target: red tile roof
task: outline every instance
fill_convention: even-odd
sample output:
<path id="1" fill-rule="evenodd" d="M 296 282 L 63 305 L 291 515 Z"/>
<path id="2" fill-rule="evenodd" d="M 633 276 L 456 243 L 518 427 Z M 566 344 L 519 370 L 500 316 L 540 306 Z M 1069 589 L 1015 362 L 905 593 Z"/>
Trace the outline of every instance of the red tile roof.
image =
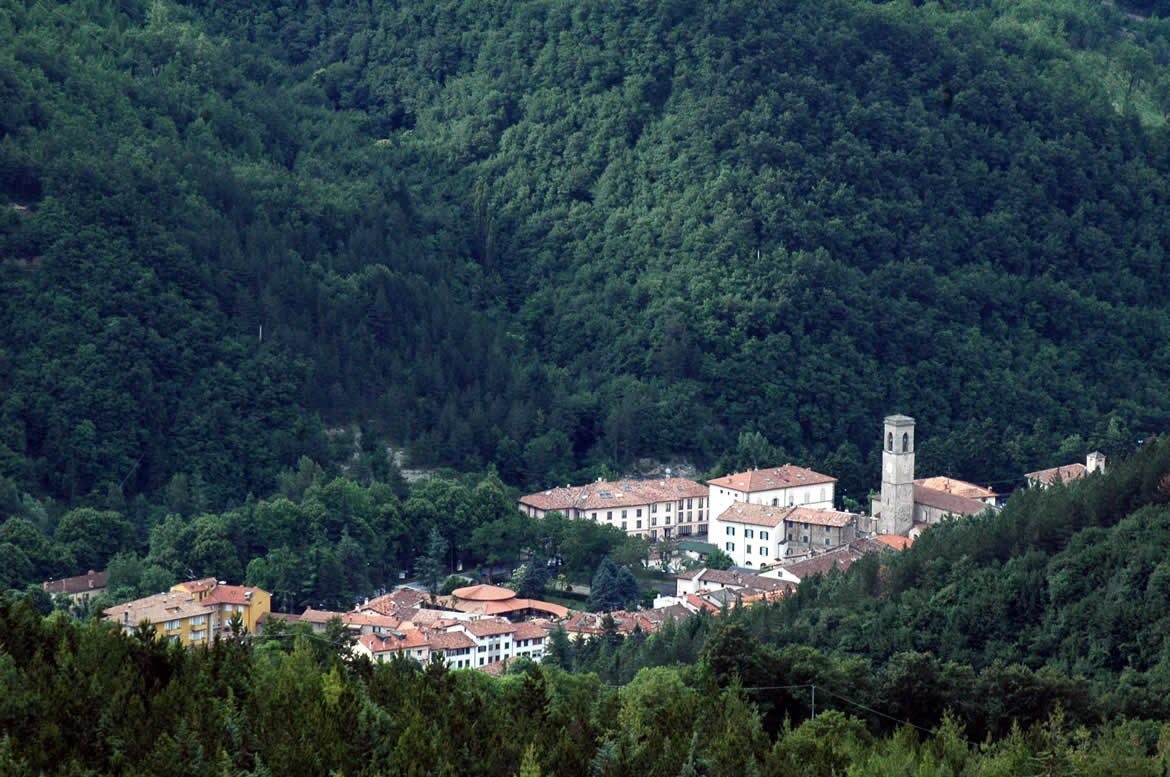
<path id="1" fill-rule="evenodd" d="M 731 505 L 718 516 L 717 521 L 767 527 L 779 527 L 783 523 L 791 508 L 787 506 L 782 507 L 736 502 Z"/>
<path id="2" fill-rule="evenodd" d="M 361 606 L 362 611 L 368 609 L 387 615 L 393 615 L 397 609 L 405 608 L 410 609 L 416 608 L 428 599 L 427 594 L 408 588 L 400 588 L 370 600 Z"/>
<path id="3" fill-rule="evenodd" d="M 1058 482 L 1066 483 L 1083 478 L 1088 474 L 1087 466 L 1080 463 L 1073 464 L 1050 468 L 1025 474 L 1025 477 L 1029 480 L 1045 486 Z"/>
<path id="4" fill-rule="evenodd" d="M 509 589 L 496 586 L 480 584 L 453 590 L 453 595 L 459 599 L 474 601 L 500 601 L 515 598 L 517 593 Z"/>
<path id="5" fill-rule="evenodd" d="M 252 587 L 229 585 L 215 585 L 207 596 L 203 598 L 203 603 L 228 604 L 249 604 L 259 589 Z"/>
<path id="6" fill-rule="evenodd" d="M 747 493 L 826 483 L 836 482 L 836 478 L 794 465 L 786 464 L 780 467 L 736 473 L 709 481 L 708 485 L 726 488 Z"/>
<path id="7" fill-rule="evenodd" d="M 924 487 L 916 484 L 914 488 L 914 502 L 957 515 L 975 515 L 988 507 L 984 502 Z"/>
<path id="8" fill-rule="evenodd" d="M 89 569 L 88 574 L 43 582 L 43 590 L 53 594 L 75 595 L 105 588 L 106 584 L 106 571 L 98 572 Z"/>
<path id="9" fill-rule="evenodd" d="M 536 620 L 532 621 L 526 621 L 515 624 L 515 630 L 513 636 L 515 640 L 528 639 L 538 639 L 545 638 L 553 625 L 547 621 L 541 620 Z"/>
<path id="10" fill-rule="evenodd" d="M 580 486 L 557 488 L 523 496 L 518 500 L 522 504 L 542 511 L 575 509 L 584 510 L 599 510 L 667 502 L 685 498 L 706 497 L 708 493 L 706 486 L 685 478 L 664 478 L 651 480 L 600 481 Z"/>
<path id="11" fill-rule="evenodd" d="M 859 539 L 835 549 L 820 553 L 800 561 L 781 565 L 783 569 L 801 580 L 807 577 L 828 572 L 832 569 L 846 570 L 859 558 L 869 553 L 890 551 L 889 546 L 873 539 Z"/>
<path id="12" fill-rule="evenodd" d="M 462 632 L 455 631 L 453 632 L 443 632 L 430 634 L 427 639 L 427 645 L 433 650 L 449 650 L 475 647 L 475 643 L 470 636 Z"/>
<path id="13" fill-rule="evenodd" d="M 890 547 L 895 550 L 903 550 L 913 544 L 913 540 L 903 536 L 887 534 L 873 536 L 874 540 Z"/>
<path id="14" fill-rule="evenodd" d="M 514 633 L 516 629 L 516 625 L 505 620 L 497 619 L 485 619 L 470 621 L 463 624 L 463 628 L 469 633 L 477 637 L 482 637 L 495 636 Z"/>
<path id="15" fill-rule="evenodd" d="M 927 488 L 977 500 L 992 498 L 997 496 L 994 491 L 968 482 L 943 476 L 937 476 L 929 478 L 917 479 L 913 483 Z"/>

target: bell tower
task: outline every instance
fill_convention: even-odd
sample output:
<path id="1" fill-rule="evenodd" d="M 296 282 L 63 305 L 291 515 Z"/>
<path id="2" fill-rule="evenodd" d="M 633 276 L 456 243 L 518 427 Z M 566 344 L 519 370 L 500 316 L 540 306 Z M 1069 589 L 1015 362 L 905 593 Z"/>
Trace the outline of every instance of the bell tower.
<path id="1" fill-rule="evenodd" d="M 878 528 L 879 533 L 906 535 L 913 526 L 914 496 L 915 419 L 904 415 L 891 415 L 884 418 L 881 500 Z"/>

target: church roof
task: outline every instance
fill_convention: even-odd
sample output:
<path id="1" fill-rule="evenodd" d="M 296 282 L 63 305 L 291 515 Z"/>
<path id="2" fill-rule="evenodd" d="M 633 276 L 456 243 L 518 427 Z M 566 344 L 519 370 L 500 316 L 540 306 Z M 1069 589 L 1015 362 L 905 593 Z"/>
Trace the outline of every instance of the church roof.
<path id="1" fill-rule="evenodd" d="M 1085 477 L 1088 471 L 1085 465 L 1080 463 L 1073 464 L 1050 468 L 1034 472 L 1027 473 L 1025 476 L 1029 481 L 1033 481 L 1041 485 L 1050 485 L 1058 481 L 1066 483 Z"/>
<path id="2" fill-rule="evenodd" d="M 914 503 L 923 505 L 957 515 L 975 515 L 987 507 L 985 503 L 969 498 L 915 484 L 914 489 Z"/>
<path id="3" fill-rule="evenodd" d="M 996 497 L 996 492 L 972 483 L 944 476 L 936 476 L 928 478 L 916 479 L 914 483 L 935 490 L 953 494 L 973 499 L 982 499 Z"/>

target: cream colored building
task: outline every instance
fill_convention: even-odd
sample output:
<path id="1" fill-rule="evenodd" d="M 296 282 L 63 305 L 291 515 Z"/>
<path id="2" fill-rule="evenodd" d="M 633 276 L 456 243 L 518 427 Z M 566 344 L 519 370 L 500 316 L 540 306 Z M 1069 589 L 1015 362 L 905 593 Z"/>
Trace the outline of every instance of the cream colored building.
<path id="1" fill-rule="evenodd" d="M 696 482 L 682 477 L 648 480 L 599 481 L 585 485 L 551 489 L 521 497 L 518 501 L 519 508 L 529 517 L 540 518 L 552 511 L 557 511 L 572 519 L 585 519 L 624 530 L 628 535 L 643 537 L 652 541 L 707 532 L 710 513 L 707 504 L 708 488 Z"/>
<path id="2" fill-rule="evenodd" d="M 1104 454 L 1095 451 L 1088 454 L 1084 465 L 1077 463 L 1055 467 L 1028 473 L 1025 476 L 1030 486 L 1044 488 L 1059 483 L 1068 483 L 1085 477 L 1090 474 L 1098 472 L 1104 472 L 1106 458 Z"/>
<path id="3" fill-rule="evenodd" d="M 709 540 L 729 555 L 736 566 L 758 568 L 777 564 L 793 553 L 815 550 L 827 550 L 852 541 L 857 535 L 859 515 L 834 510 L 737 502 L 732 504 L 712 521 Z"/>
<path id="4" fill-rule="evenodd" d="M 165 593 L 156 594 L 109 608 L 104 611 L 105 619 L 120 624 L 128 633 L 144 623 L 151 625 L 159 636 L 185 645 L 208 644 L 218 636 L 227 635 L 232 619 L 238 616 L 249 633 L 256 633 L 260 618 L 271 611 L 270 593 L 258 588 L 223 584 L 211 578 L 177 584 Z"/>
<path id="5" fill-rule="evenodd" d="M 775 506 L 799 506 L 817 509 L 834 507 L 836 478 L 794 465 L 786 464 L 782 466 L 737 473 L 708 481 L 707 485 L 712 515 L 721 515 L 732 503 L 739 502 Z"/>

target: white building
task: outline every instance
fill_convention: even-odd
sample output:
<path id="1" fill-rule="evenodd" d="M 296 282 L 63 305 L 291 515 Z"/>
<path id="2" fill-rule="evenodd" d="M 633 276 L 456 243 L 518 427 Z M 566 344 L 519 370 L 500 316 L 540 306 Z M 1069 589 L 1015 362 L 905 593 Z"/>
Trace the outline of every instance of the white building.
<path id="1" fill-rule="evenodd" d="M 835 485 L 838 479 L 798 466 L 787 464 L 780 467 L 737 473 L 708 481 L 709 501 L 712 515 L 719 516 L 733 503 L 739 502 L 775 506 L 802 506 L 816 509 L 833 507 L 835 498 Z"/>
<path id="2" fill-rule="evenodd" d="M 825 550 L 845 544 L 857 537 L 859 515 L 828 509 L 818 509 L 800 506 L 778 506 L 739 502 L 735 502 L 729 506 L 712 521 L 709 540 L 727 553 L 738 567 L 762 567 L 778 563 L 791 553 L 813 550 Z"/>
<path id="3" fill-rule="evenodd" d="M 708 488 L 696 482 L 683 478 L 665 478 L 652 480 L 599 481 L 581 486 L 568 486 L 522 496 L 518 501 L 521 512 L 537 519 L 552 511 L 558 511 L 572 519 L 588 519 L 600 524 L 618 527 L 631 536 L 640 536 L 653 541 L 675 537 L 707 533 L 709 513 L 707 505 Z"/>
<path id="4" fill-rule="evenodd" d="M 399 652 L 424 663 L 437 655 L 443 657 L 451 668 L 481 668 L 522 656 L 528 657 L 538 662 L 543 659 L 548 630 L 543 623 L 531 621 L 513 623 L 499 618 L 483 618 L 466 622 L 454 623 L 445 620 L 431 629 L 403 628 L 395 633 L 379 634 L 362 634 L 354 647 L 354 652 L 366 655 L 376 662 L 387 661 Z"/>

